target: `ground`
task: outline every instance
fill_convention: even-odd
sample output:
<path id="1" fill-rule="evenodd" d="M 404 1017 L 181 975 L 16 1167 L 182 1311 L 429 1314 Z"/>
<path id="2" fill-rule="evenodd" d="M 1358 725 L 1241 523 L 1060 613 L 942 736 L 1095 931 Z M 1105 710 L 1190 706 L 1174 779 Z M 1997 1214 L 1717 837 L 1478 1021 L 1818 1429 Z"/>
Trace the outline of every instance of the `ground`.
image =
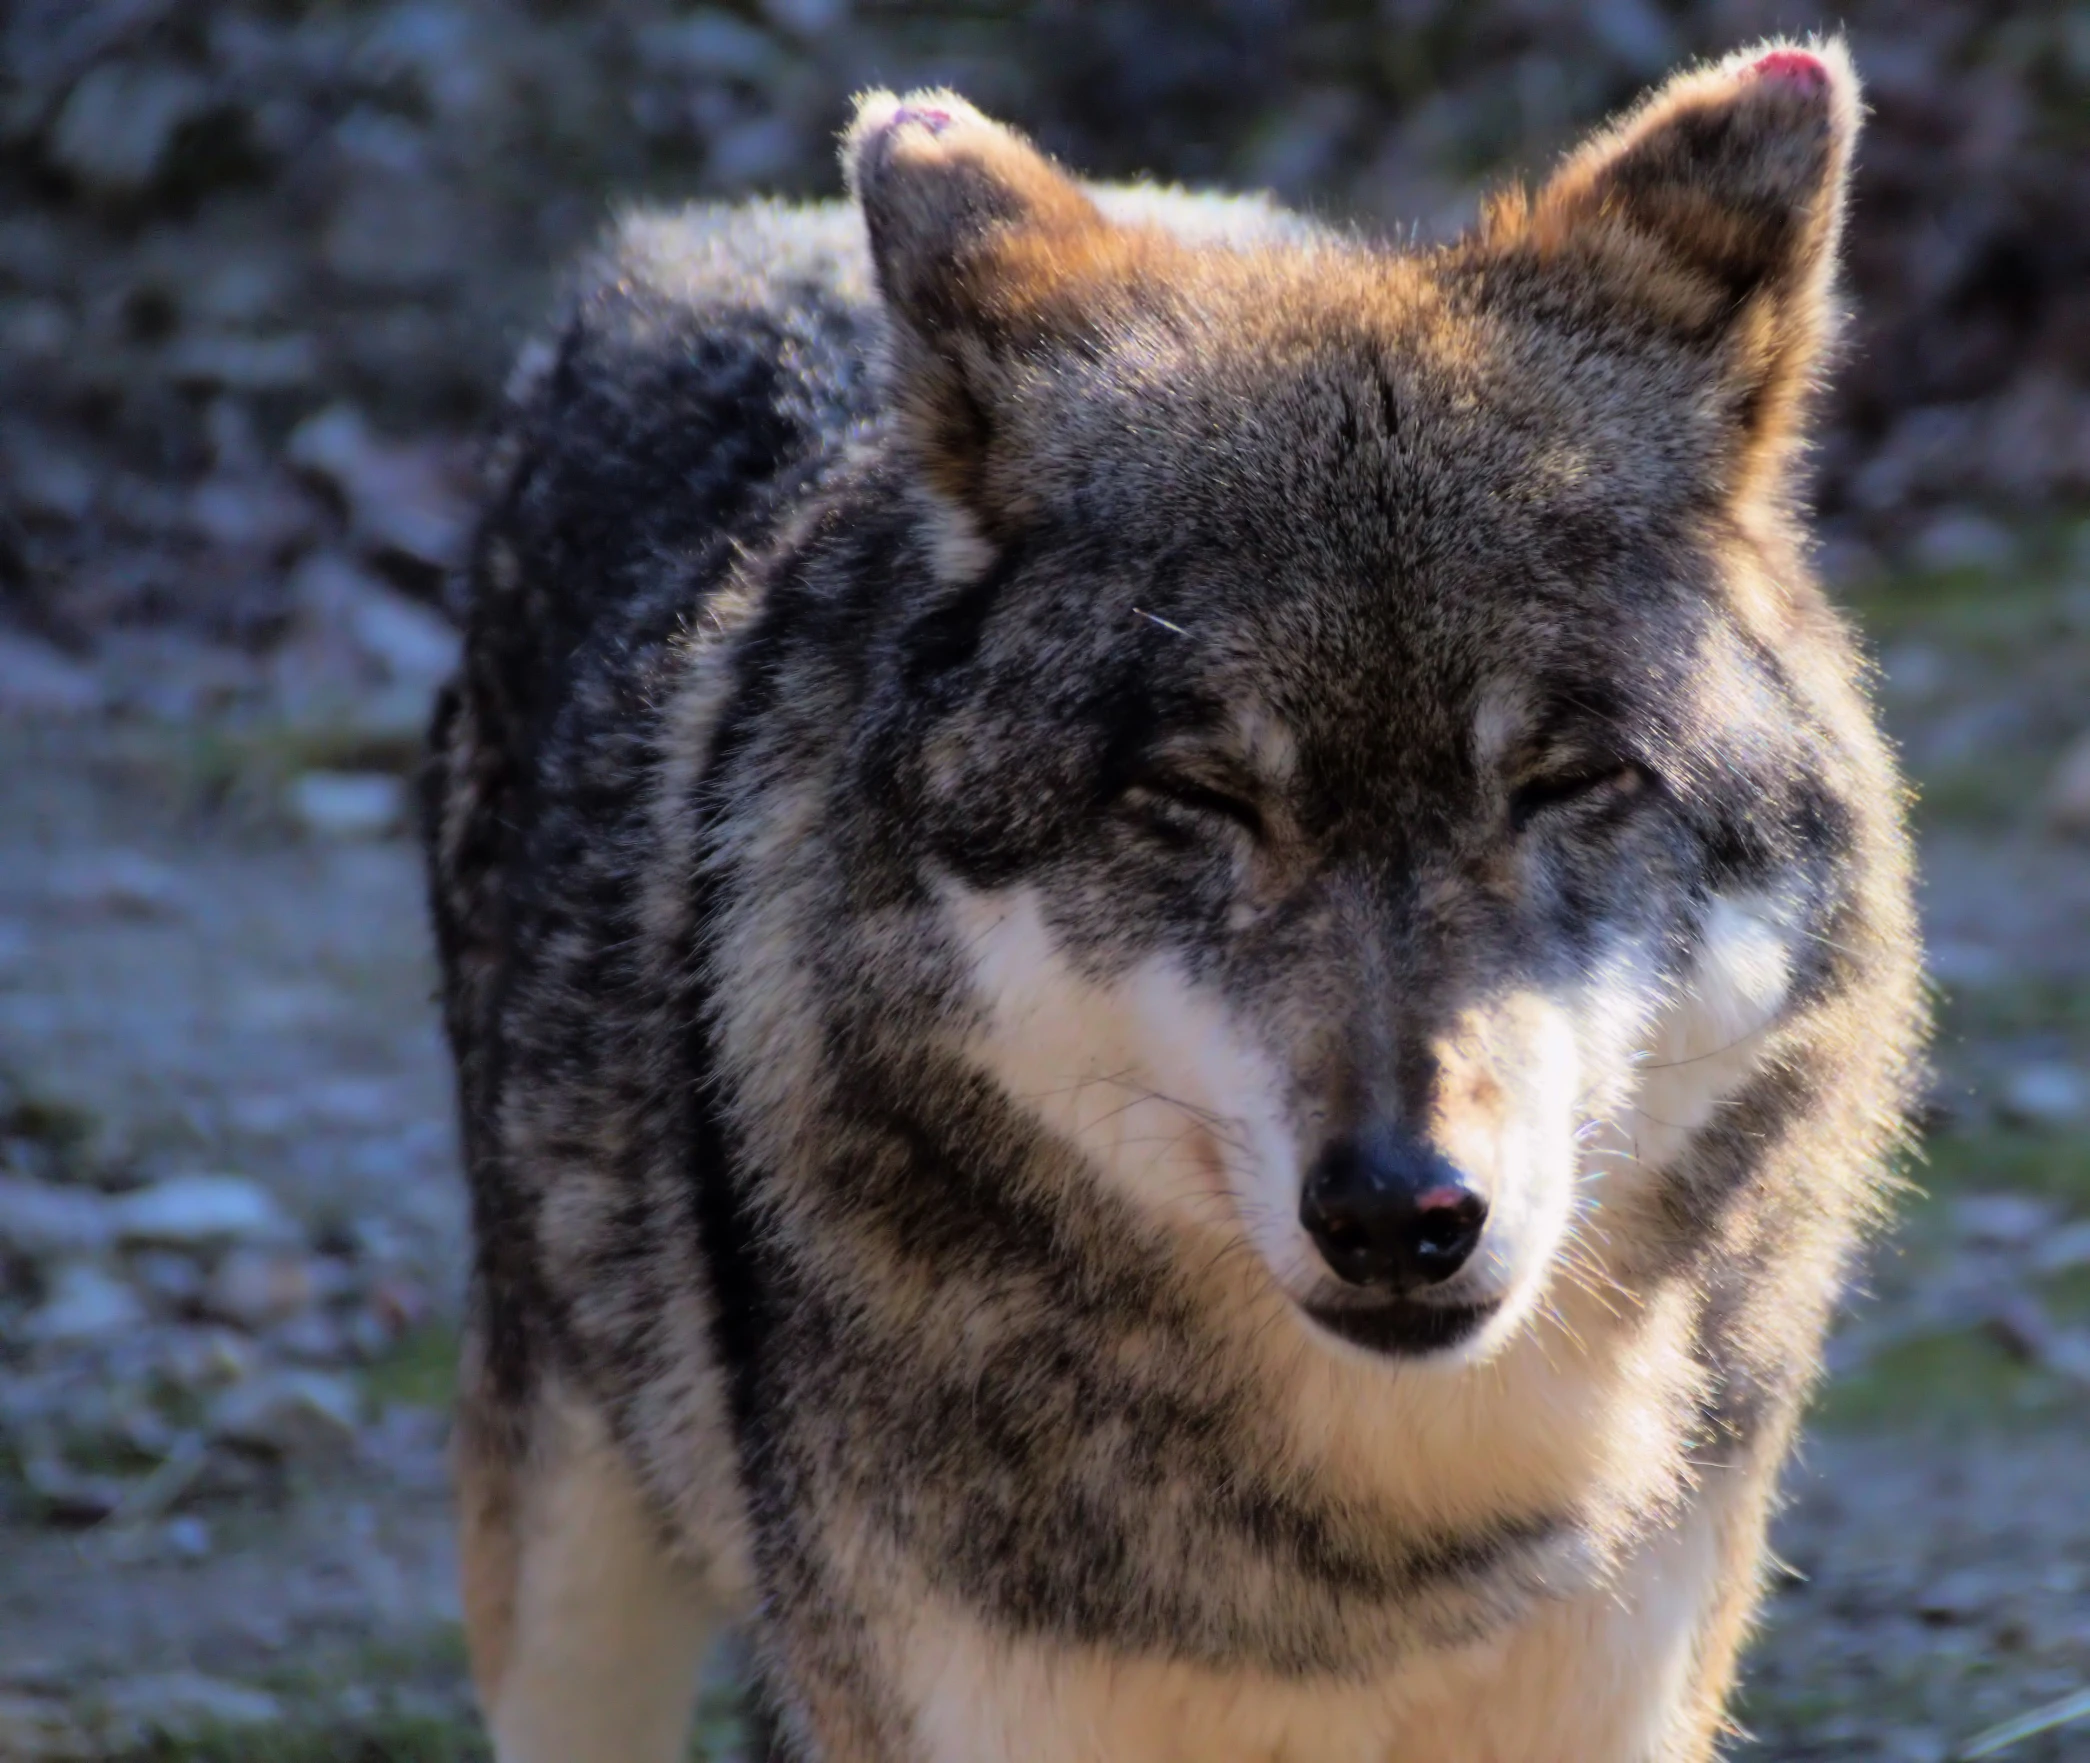
<path id="1" fill-rule="evenodd" d="M 396 767 L 404 747 L 235 710 L 218 717 L 45 716 L 0 731 L 0 1067 L 14 1082 L 12 1154 L 55 1176 L 132 1190 L 172 1171 L 233 1171 L 265 1186 L 295 1221 L 307 1263 L 346 1271 L 331 1308 L 348 1344 L 310 1347 L 312 1306 L 251 1332 L 263 1366 L 304 1356 L 352 1382 L 358 1406 L 337 1430 L 228 1447 L 204 1424 L 213 1472 L 91 1523 L 27 1474 L 23 1429 L 0 1464 L 0 1757 L 477 1758 L 464 1684 L 440 1439 L 463 1234 L 444 1055 L 435 1025 L 417 857 L 384 816 L 295 808 L 312 766 Z M 1843 1331 L 1777 1535 L 1782 1571 L 1739 1714 L 1756 1741 L 1742 1757 L 1945 1760 L 1982 1729 L 2090 1685 L 2090 1142 L 2090 860 L 2051 824 L 2054 769 L 2090 717 L 2090 534 L 2030 534 L 1988 568 L 1860 583 L 1851 594 L 1885 663 L 1881 699 L 1916 774 L 1942 1033 L 1923 1164 Z M 2027 1763 L 2090 1756 L 2090 1723 L 2030 1737 L 2006 1753 Z M 0 1358 L 0 1382 L 27 1366 L 37 1271 L 17 1266 L 14 1358 Z M 701 1741 L 715 1757 L 734 1748 L 729 1691 L 720 1682 Z M 161 1444 L 115 1464 L 119 1492 L 175 1447 Z M 180 1267 L 132 1247 L 123 1265 L 142 1280 Z"/>

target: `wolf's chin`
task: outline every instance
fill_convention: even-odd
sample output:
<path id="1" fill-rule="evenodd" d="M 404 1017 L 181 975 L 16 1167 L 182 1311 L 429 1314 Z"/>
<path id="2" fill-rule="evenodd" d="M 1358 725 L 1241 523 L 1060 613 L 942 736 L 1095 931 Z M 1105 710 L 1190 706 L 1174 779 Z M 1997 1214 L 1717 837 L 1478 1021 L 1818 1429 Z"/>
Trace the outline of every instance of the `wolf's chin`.
<path id="1" fill-rule="evenodd" d="M 1435 1304 L 1411 1299 L 1397 1299 L 1370 1307 L 1302 1304 L 1303 1313 L 1319 1328 L 1351 1346 L 1388 1357 L 1417 1357 L 1443 1352 L 1466 1345 L 1480 1333 L 1501 1308 L 1500 1302 Z"/>

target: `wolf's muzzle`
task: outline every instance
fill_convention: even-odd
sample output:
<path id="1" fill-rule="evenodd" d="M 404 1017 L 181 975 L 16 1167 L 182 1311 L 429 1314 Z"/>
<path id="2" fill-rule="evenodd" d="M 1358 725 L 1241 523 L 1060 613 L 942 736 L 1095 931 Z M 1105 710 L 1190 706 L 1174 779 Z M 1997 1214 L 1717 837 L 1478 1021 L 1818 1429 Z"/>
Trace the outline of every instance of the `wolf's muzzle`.
<path id="1" fill-rule="evenodd" d="M 1300 1220 L 1331 1270 L 1348 1285 L 1373 1287 L 1401 1298 L 1450 1279 L 1465 1264 L 1480 1240 L 1488 1212 L 1487 1202 L 1443 1156 L 1396 1128 L 1380 1125 L 1326 1148 L 1309 1172 L 1302 1194 Z"/>

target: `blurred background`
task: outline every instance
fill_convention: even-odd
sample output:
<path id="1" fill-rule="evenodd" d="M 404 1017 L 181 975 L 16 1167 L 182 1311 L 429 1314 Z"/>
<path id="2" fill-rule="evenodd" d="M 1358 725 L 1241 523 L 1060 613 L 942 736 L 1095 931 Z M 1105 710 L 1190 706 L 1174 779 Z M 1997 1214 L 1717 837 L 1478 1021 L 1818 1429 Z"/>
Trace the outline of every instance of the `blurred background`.
<path id="1" fill-rule="evenodd" d="M 462 1252 L 462 1204 L 404 794 L 431 692 L 455 653 L 443 587 L 466 533 L 475 434 L 566 259 L 620 202 L 836 191 L 832 139 L 858 86 L 946 81 L 1093 173 L 1268 188 L 1322 215 L 1430 239 L 1463 225 L 1489 179 L 1540 173 L 1577 131 L 1679 62 L 1778 30 L 1847 29 L 1870 96 L 1849 248 L 1856 317 L 1815 463 L 1824 571 L 1869 633 L 1882 705 L 1915 778 L 1942 1031 L 1919 1186 L 1833 1349 L 1831 1381 L 1780 1534 L 1783 1570 L 1741 1711 L 1759 1757 L 1944 1760 L 1976 1741 L 2023 1760 L 2090 1757 L 2090 1590 L 2090 5 L 1858 0 L 1838 13 L 1750 0 L 1231 0 L 914 4 L 797 0 L 693 8 L 654 0 L 9 0 L 0 21 L 0 1758 L 477 1758 L 463 1693 L 441 1455 Z M 706 1702 L 707 1755 L 737 1748 L 727 1659 Z"/>

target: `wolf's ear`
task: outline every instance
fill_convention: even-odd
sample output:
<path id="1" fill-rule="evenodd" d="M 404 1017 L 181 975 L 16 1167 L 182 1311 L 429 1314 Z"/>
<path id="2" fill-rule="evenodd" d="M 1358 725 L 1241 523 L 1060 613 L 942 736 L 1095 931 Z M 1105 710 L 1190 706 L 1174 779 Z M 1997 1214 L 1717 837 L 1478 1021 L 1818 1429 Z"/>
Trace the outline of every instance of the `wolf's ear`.
<path id="1" fill-rule="evenodd" d="M 1715 352 L 1720 396 L 1737 426 L 1736 489 L 1777 476 L 1798 435 L 1807 390 L 1833 334 L 1836 316 L 1833 285 L 1851 151 L 1860 120 L 1859 87 L 1842 43 L 1764 45 L 1673 80 L 1572 155 L 1529 206 L 1495 218 L 1545 251 L 1587 253 L 1618 297 L 1630 300 L 1666 330 Z"/>
<path id="2" fill-rule="evenodd" d="M 907 434 L 933 487 L 992 532 L 1022 499 L 1021 488 L 996 469 L 996 441 L 1005 438 L 1026 355 L 1094 333 L 1131 306 L 1151 236 L 1109 223 L 1085 192 L 1027 141 L 948 92 L 930 90 L 901 99 L 883 91 L 862 96 L 842 149 L 848 185 L 865 218 L 879 288 L 893 320 L 895 388 Z"/>

